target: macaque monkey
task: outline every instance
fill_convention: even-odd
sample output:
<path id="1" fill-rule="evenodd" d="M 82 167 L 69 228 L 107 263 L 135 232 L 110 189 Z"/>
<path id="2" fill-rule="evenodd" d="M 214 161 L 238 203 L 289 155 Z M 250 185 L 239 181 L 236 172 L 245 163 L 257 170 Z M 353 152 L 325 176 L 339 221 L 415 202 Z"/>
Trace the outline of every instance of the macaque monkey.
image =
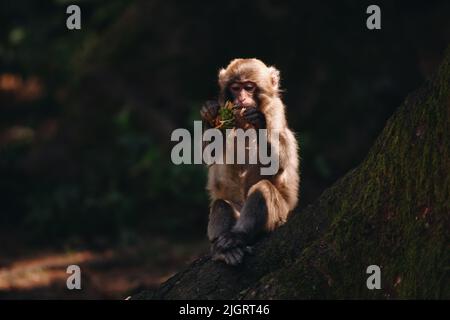
<path id="1" fill-rule="evenodd" d="M 277 131 L 279 140 L 276 151 L 279 161 L 279 171 L 273 175 L 261 175 L 259 164 L 213 164 L 209 166 L 207 187 L 211 201 L 207 233 L 211 244 L 211 252 L 213 260 L 222 261 L 230 265 L 237 265 L 242 262 L 245 254 L 250 251 L 250 247 L 260 235 L 272 231 L 285 222 L 290 212 L 295 208 L 298 199 L 299 171 L 298 145 L 295 136 L 288 127 L 285 115 L 285 107 L 280 98 L 279 82 L 280 78 L 279 71 L 272 66 L 268 67 L 259 59 L 234 59 L 225 69 L 221 69 L 218 76 L 220 92 L 218 101 L 206 101 L 200 112 L 204 126 L 210 128 L 214 126 L 214 120 L 217 116 L 220 105 L 224 105 L 225 101 L 232 101 L 235 105 L 245 108 L 242 117 L 256 129 L 267 129 L 267 132 Z M 271 143 L 269 133 L 267 143 Z"/>

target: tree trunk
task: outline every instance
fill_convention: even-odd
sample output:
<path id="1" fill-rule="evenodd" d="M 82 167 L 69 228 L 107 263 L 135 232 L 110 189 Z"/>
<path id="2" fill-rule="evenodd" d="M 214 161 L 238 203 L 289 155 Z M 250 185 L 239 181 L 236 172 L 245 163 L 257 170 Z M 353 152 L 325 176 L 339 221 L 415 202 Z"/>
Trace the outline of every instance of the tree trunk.
<path id="1" fill-rule="evenodd" d="M 401 298 L 450 298 L 450 285 L 448 276 L 450 256 L 449 239 L 450 179 L 449 140 L 450 78 L 450 47 L 442 64 L 433 78 L 421 89 L 410 95 L 389 120 L 363 162 L 328 189 L 311 205 L 301 212 L 295 212 L 286 224 L 257 244 L 253 255 L 247 257 L 243 265 L 238 268 L 211 261 L 208 256 L 200 258 L 185 270 L 175 275 L 155 291 L 140 293 L 132 298 L 139 299 L 266 299 Z M 369 265 L 378 265 L 381 269 L 381 290 L 368 290 L 366 283 L 369 276 L 366 272 Z"/>

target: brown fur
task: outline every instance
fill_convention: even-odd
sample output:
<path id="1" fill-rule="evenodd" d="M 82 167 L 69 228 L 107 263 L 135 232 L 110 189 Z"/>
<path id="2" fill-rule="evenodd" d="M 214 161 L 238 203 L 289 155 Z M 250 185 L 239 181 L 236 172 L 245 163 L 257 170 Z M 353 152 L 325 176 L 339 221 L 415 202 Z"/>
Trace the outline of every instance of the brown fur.
<path id="1" fill-rule="evenodd" d="M 239 216 L 247 198 L 254 192 L 259 191 L 265 199 L 267 208 L 267 221 L 264 227 L 264 231 L 270 231 L 285 222 L 289 214 L 294 208 L 298 202 L 299 169 L 298 146 L 294 135 L 287 125 L 285 114 L 285 107 L 280 98 L 280 90 L 279 86 L 280 76 L 279 72 L 276 68 L 267 66 L 261 61 L 257 59 L 235 59 L 224 69 L 220 69 L 219 76 L 220 95 L 219 100 L 221 106 L 228 98 L 228 87 L 232 81 L 251 81 L 257 84 L 257 100 L 259 110 L 265 115 L 268 132 L 277 131 L 279 135 L 279 150 L 275 150 L 279 156 L 279 172 L 272 176 L 260 175 L 260 165 L 239 165 L 215 164 L 209 167 L 207 188 L 210 194 L 212 210 L 216 200 L 225 200 L 234 210 L 237 221 L 234 229 L 239 232 Z M 209 235 L 218 233 L 210 230 Z"/>

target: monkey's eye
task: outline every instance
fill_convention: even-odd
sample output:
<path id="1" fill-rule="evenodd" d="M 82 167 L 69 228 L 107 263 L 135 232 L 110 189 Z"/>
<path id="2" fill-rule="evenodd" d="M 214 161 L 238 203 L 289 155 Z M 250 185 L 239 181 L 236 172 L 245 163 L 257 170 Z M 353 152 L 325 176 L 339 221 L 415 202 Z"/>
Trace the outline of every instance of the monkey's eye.
<path id="1" fill-rule="evenodd" d="M 246 84 L 244 87 L 245 90 L 249 92 L 252 92 L 255 88 L 256 87 L 252 84 Z"/>
<path id="2" fill-rule="evenodd" d="M 240 85 L 233 85 L 229 88 L 233 91 L 236 92 L 240 91 Z"/>

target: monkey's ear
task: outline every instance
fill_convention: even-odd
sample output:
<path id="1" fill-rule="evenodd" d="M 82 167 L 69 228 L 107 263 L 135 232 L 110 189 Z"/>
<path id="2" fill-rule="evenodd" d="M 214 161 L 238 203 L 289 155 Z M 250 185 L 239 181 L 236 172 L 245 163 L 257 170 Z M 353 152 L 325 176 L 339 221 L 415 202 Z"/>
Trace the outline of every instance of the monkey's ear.
<path id="1" fill-rule="evenodd" d="M 219 71 L 219 78 L 223 78 L 225 76 L 226 70 L 223 68 L 222 67 Z"/>
<path id="2" fill-rule="evenodd" d="M 280 72 L 275 67 L 271 66 L 269 67 L 269 71 L 271 79 L 272 85 L 277 89 L 279 88 L 280 76 Z"/>
<path id="3" fill-rule="evenodd" d="M 219 82 L 219 85 L 222 86 L 223 86 L 223 85 L 226 81 L 225 76 L 226 78 L 226 70 L 223 68 L 219 70 L 218 78 Z"/>

